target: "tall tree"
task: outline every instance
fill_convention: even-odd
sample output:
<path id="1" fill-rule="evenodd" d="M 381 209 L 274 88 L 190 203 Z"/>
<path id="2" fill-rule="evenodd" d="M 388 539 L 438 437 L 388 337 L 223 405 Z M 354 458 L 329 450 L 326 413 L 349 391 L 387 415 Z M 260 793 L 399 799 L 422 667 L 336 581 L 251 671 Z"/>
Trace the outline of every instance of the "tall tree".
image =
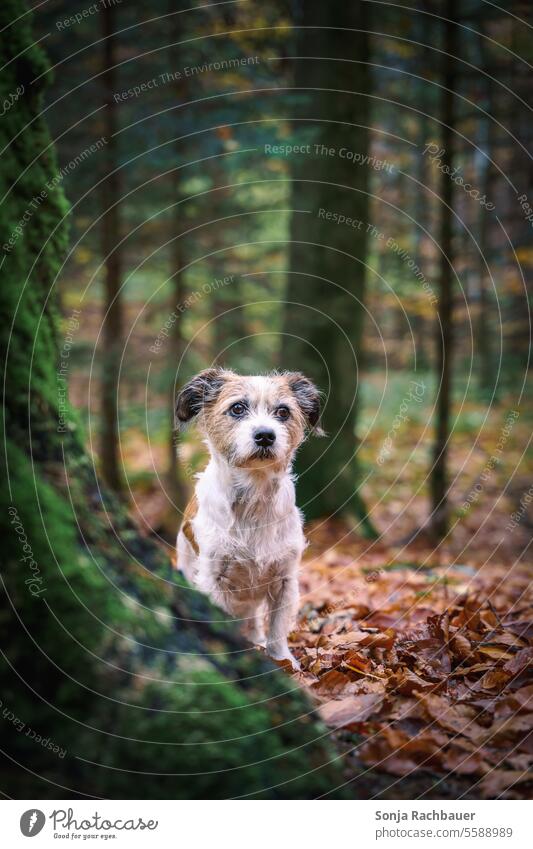
<path id="1" fill-rule="evenodd" d="M 106 145 L 104 149 L 104 178 L 101 183 L 102 191 L 101 239 L 104 268 L 104 310 L 102 328 L 101 413 L 102 417 L 101 428 L 100 453 L 102 474 L 109 487 L 118 493 L 123 489 L 119 444 L 119 418 L 118 411 L 120 362 L 123 344 L 122 263 L 121 231 L 120 218 L 121 183 L 117 133 L 118 127 L 117 111 L 118 104 L 114 96 L 118 90 L 116 49 L 117 43 L 116 8 L 113 3 L 103 5 L 101 13 L 102 27 L 102 55 L 103 71 L 101 76 L 105 103 L 104 117 Z"/>
<path id="2" fill-rule="evenodd" d="M 176 372 L 181 362 L 185 348 L 182 307 L 186 296 L 186 287 L 184 271 L 184 240 L 182 234 L 183 227 L 182 212 L 182 175 L 183 143 L 175 142 L 176 167 L 172 171 L 170 182 L 172 196 L 172 210 L 170 218 L 170 278 L 172 282 L 172 301 L 175 320 L 172 326 L 170 354 L 170 370 L 180 379 Z M 175 400 L 177 393 L 176 379 L 171 381 L 169 400 L 169 454 L 168 489 L 171 505 L 162 523 L 174 533 L 184 512 L 188 495 L 188 488 L 183 478 L 178 460 L 175 436 Z M 171 37 L 170 55 L 173 61 L 173 67 L 178 68 L 180 57 L 177 45 L 184 36 L 182 25 L 183 16 L 176 13 L 174 0 L 166 4 L 169 16 L 168 24 Z M 186 77 L 176 78 L 172 85 L 173 94 L 176 104 L 183 103 L 188 99 L 188 81 Z M 175 135 L 179 136 L 180 126 L 176 120 Z"/>
<path id="3" fill-rule="evenodd" d="M 327 3 L 303 2 L 297 31 L 296 90 L 294 133 L 298 143 L 310 145 L 292 159 L 293 192 L 290 257 L 282 357 L 284 368 L 304 370 L 327 395 L 322 420 L 329 441 L 308 440 L 297 459 L 300 500 L 308 518 L 326 515 L 358 517 L 367 533 L 373 533 L 359 491 L 355 430 L 359 395 L 358 386 L 362 365 L 362 333 L 365 293 L 365 264 L 367 245 L 369 168 L 363 162 L 369 151 L 369 49 L 366 2 L 335 0 Z"/>
<path id="4" fill-rule="evenodd" d="M 444 35 L 443 42 L 441 83 L 442 87 L 440 120 L 441 130 L 442 164 L 440 174 L 440 234 L 439 238 L 440 258 L 438 306 L 439 328 L 437 335 L 437 386 L 435 431 L 430 482 L 431 496 L 431 533 L 437 541 L 446 535 L 448 527 L 448 484 L 447 461 L 451 399 L 451 375 L 453 336 L 452 329 L 453 295 L 453 182 L 451 175 L 453 164 L 454 130 L 454 90 L 458 44 L 456 18 L 456 0 L 445 0 L 443 16 Z"/>
<path id="5" fill-rule="evenodd" d="M 490 268 L 491 254 L 490 233 L 491 215 L 485 205 L 478 205 L 475 229 L 478 246 L 475 255 L 475 265 L 477 269 L 477 308 L 474 332 L 477 365 L 476 374 L 478 386 L 481 393 L 488 399 L 497 389 L 495 378 L 492 324 L 492 297 L 490 289 Z M 481 196 L 490 199 L 494 181 L 495 171 L 493 163 L 495 152 L 495 131 L 497 127 L 495 116 L 496 99 L 493 94 L 493 81 L 490 75 L 490 62 L 484 23 L 480 20 L 475 42 L 478 65 L 484 73 L 479 80 L 480 94 L 477 143 L 479 150 L 476 173 Z"/>

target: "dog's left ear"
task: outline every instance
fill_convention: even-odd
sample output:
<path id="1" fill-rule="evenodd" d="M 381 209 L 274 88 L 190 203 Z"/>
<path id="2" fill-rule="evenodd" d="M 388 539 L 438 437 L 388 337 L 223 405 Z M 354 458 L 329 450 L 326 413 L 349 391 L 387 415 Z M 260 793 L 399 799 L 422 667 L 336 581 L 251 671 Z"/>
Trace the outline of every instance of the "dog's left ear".
<path id="1" fill-rule="evenodd" d="M 325 434 L 319 424 L 321 403 L 320 394 L 315 384 L 301 373 L 297 372 L 287 374 L 288 382 L 291 390 L 314 435 L 319 436 L 324 436 Z"/>
<path id="2" fill-rule="evenodd" d="M 175 413 L 177 426 L 187 423 L 199 413 L 206 404 L 215 401 L 224 383 L 224 371 L 219 368 L 210 368 L 201 372 L 190 380 L 177 395 Z"/>

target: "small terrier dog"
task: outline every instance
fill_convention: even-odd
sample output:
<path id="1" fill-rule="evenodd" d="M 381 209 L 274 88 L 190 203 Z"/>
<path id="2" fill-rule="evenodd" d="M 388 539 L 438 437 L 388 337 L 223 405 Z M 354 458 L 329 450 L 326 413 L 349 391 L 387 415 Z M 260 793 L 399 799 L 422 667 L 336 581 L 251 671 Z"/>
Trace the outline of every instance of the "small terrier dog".
<path id="1" fill-rule="evenodd" d="M 268 656 L 278 660 L 289 660 L 293 668 L 299 668 L 288 647 L 287 638 L 298 608 L 298 569 L 305 543 L 302 515 L 295 503 L 294 479 L 291 466 L 295 452 L 309 431 L 322 435 L 319 425 L 320 401 L 318 390 L 303 374 L 294 372 L 276 373 L 266 376 L 242 376 L 223 368 L 210 368 L 197 375 L 179 393 L 176 404 L 176 417 L 180 426 L 196 418 L 210 453 L 210 460 L 205 470 L 198 475 L 194 494 L 186 509 L 177 540 L 178 564 L 189 581 L 211 597 L 213 602 L 242 622 L 245 635 L 253 644 L 265 646 Z M 265 615 L 268 620 L 268 633 L 265 640 L 264 625 Z"/>

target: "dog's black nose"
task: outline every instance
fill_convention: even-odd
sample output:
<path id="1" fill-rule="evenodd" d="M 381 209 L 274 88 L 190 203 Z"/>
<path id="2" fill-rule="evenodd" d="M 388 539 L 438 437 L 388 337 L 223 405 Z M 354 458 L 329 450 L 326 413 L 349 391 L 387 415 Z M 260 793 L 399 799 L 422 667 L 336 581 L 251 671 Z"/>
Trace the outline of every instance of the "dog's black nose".
<path id="1" fill-rule="evenodd" d="M 260 447 L 264 448 L 269 447 L 275 442 L 276 436 L 274 431 L 270 429 L 259 429 L 254 434 L 254 440 L 256 444 Z"/>

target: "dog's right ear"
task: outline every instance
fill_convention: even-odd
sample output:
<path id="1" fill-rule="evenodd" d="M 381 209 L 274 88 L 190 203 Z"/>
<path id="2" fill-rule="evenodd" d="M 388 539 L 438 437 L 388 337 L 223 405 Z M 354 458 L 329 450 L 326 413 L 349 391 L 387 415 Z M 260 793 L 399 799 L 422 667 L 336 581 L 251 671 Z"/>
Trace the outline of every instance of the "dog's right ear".
<path id="1" fill-rule="evenodd" d="M 187 423 L 199 413 L 206 404 L 215 401 L 224 383 L 224 371 L 219 368 L 210 368 L 201 372 L 189 381 L 178 394 L 176 401 L 175 414 L 177 426 Z"/>

